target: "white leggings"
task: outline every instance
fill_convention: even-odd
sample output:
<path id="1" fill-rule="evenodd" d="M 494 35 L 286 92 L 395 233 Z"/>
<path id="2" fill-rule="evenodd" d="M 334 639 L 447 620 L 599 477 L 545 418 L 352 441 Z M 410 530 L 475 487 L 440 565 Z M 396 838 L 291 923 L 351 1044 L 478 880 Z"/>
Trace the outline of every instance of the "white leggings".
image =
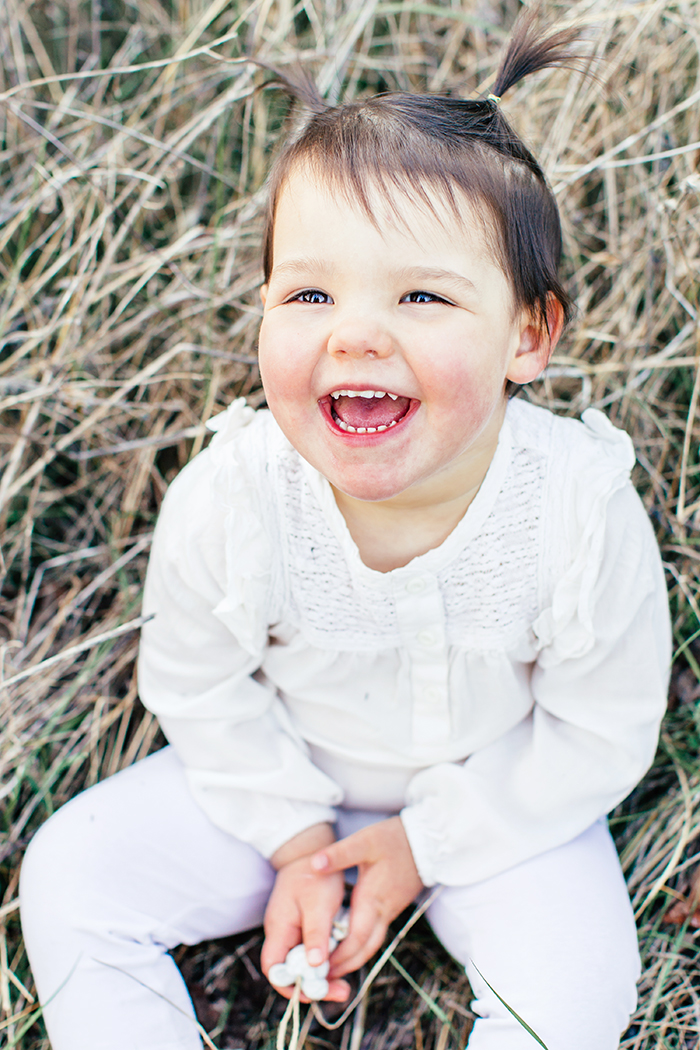
<path id="1" fill-rule="evenodd" d="M 261 923 L 275 873 L 254 849 L 213 826 L 191 798 L 177 757 L 169 747 L 76 797 L 47 822 L 35 838 L 24 861 L 21 888 L 23 930 L 53 1050 L 202 1050 L 188 993 L 168 949 L 246 930 Z M 474 967 L 538 1034 L 550 1050 L 616 1050 L 635 1003 L 639 963 L 634 922 L 615 850 L 605 824 L 598 823 L 572 842 L 472 887 L 446 887 L 431 906 L 427 918 L 445 947 L 466 969 L 476 998 L 472 1007 L 479 1016 L 469 1040 L 469 1050 L 537 1050 L 538 1044 L 509 1014 Z M 347 812 L 338 820 L 341 835 L 379 816 Z"/>

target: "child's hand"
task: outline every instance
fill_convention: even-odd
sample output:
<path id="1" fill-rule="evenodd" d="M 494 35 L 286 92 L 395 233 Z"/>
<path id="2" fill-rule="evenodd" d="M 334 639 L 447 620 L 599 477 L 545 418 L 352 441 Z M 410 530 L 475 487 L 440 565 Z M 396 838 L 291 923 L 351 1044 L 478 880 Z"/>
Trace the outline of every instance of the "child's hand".
<path id="1" fill-rule="evenodd" d="M 265 939 L 261 955 L 262 969 L 267 977 L 272 964 L 284 962 L 290 949 L 301 943 L 305 945 L 308 961 L 317 966 L 328 958 L 328 945 L 333 918 L 342 904 L 344 892 L 344 877 L 342 871 L 329 873 L 314 871 L 309 862 L 319 849 L 335 841 L 330 825 L 315 825 L 283 845 L 271 859 L 278 872 L 264 917 Z M 346 981 L 330 979 L 326 1000 L 341 1002 L 346 1001 L 350 990 Z M 294 989 L 277 987 L 278 993 L 289 998 Z"/>
<path id="2" fill-rule="evenodd" d="M 310 860 L 310 870 L 329 876 L 356 865 L 359 869 L 358 880 L 352 895 L 349 933 L 332 955 L 330 977 L 335 978 L 356 970 L 380 948 L 385 938 L 388 925 L 418 894 L 423 888 L 401 820 L 396 816 L 369 826 L 317 852 Z"/>

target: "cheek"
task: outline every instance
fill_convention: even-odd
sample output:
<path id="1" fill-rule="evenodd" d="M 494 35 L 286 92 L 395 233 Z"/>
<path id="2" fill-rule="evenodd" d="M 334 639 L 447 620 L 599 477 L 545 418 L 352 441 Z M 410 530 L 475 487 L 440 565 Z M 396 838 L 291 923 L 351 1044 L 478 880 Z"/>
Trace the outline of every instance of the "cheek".
<path id="1" fill-rule="evenodd" d="M 258 349 L 258 360 L 262 382 L 269 402 L 276 401 L 279 397 L 292 395 L 300 380 L 299 355 L 292 336 L 288 332 L 284 333 L 275 330 L 275 325 L 264 320 L 260 329 Z"/>
<path id="2" fill-rule="evenodd" d="M 487 418 L 504 393 L 505 384 L 498 369 L 493 368 L 488 355 L 477 360 L 468 360 L 464 353 L 457 353 L 448 360 L 444 358 L 435 364 L 426 381 L 435 403 L 440 406 L 442 412 L 456 422 Z"/>

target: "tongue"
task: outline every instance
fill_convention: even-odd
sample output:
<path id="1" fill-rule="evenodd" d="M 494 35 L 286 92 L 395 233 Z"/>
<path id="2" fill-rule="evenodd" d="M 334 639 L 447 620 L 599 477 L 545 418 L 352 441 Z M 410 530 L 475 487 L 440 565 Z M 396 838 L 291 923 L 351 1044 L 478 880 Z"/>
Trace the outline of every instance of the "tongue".
<path id="1" fill-rule="evenodd" d="M 345 424 L 355 427 L 368 427 L 389 426 L 392 422 L 396 422 L 404 416 L 408 410 L 410 403 L 410 399 L 405 397 L 399 397 L 395 400 L 386 395 L 381 398 L 348 397 L 344 395 L 332 401 L 333 410 L 336 416 Z"/>

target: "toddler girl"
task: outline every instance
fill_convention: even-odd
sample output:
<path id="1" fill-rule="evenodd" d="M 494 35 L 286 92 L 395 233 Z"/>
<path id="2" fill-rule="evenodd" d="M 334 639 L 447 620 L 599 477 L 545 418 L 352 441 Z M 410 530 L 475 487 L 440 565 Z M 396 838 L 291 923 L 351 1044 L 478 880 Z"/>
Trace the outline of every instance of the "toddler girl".
<path id="1" fill-rule="evenodd" d="M 634 1006 L 639 963 L 633 917 L 604 815 L 627 794 L 652 761 L 667 683 L 669 627 L 660 558 L 643 508 L 630 483 L 632 443 L 597 411 L 566 420 L 506 394 L 542 373 L 567 317 L 570 303 L 559 281 L 560 229 L 556 205 L 540 167 L 503 118 L 497 98 L 527 72 L 563 61 L 572 34 L 542 38 L 531 19 L 516 31 L 489 99 L 470 101 L 399 93 L 332 108 L 310 98 L 313 114 L 276 160 L 271 179 L 259 363 L 270 412 L 234 404 L 211 424 L 217 436 L 171 485 L 158 525 L 145 594 L 139 687 L 172 745 L 72 800 L 39 833 L 24 864 L 22 896 L 26 940 L 54 1050 L 194 1050 L 201 1046 L 187 993 L 168 949 L 265 924 L 264 973 L 301 942 L 312 965 L 326 960 L 331 923 L 344 895 L 344 871 L 357 867 L 348 936 L 332 954 L 328 1000 L 343 1001 L 350 991 L 345 979 L 380 947 L 389 922 L 427 887 L 444 886 L 427 913 L 438 938 L 467 969 L 476 1001 L 470 1050 L 534 1050 L 538 1043 L 499 1000 L 501 996 L 552 1050 L 614 1050 Z"/>

